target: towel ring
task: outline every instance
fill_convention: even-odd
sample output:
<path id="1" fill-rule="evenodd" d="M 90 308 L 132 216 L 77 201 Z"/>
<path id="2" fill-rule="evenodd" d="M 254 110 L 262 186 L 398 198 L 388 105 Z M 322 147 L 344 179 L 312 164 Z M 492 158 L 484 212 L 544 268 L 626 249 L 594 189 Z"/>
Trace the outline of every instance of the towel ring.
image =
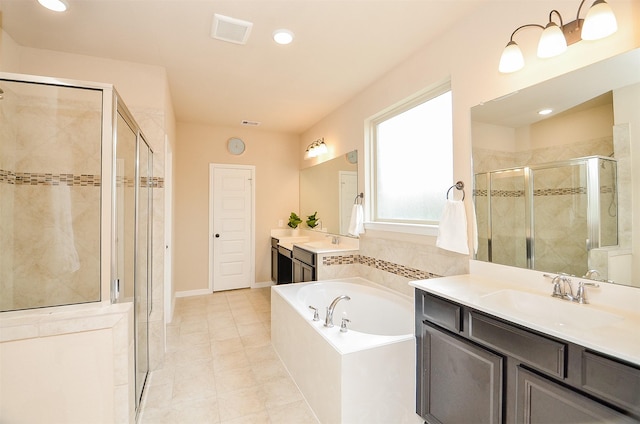
<path id="1" fill-rule="evenodd" d="M 462 181 L 457 181 L 456 184 L 452 185 L 448 190 L 446 195 L 446 199 L 448 200 L 450 191 L 455 187 L 457 190 L 461 190 L 462 192 L 462 199 L 460 200 L 464 201 L 465 197 L 464 184 Z"/>
<path id="2" fill-rule="evenodd" d="M 360 193 L 355 197 L 354 202 L 354 204 L 362 204 L 363 194 L 364 193 Z M 360 198 L 360 203 L 359 201 Z"/>

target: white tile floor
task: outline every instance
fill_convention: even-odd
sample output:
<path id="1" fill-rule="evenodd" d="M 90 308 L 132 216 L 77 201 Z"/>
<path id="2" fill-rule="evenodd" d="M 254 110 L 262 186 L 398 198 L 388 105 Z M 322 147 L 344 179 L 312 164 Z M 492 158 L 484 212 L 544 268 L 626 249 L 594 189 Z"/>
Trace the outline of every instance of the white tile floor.
<path id="1" fill-rule="evenodd" d="M 207 295 L 177 299 L 173 322 L 167 328 L 167 349 L 164 368 L 151 373 L 148 381 L 139 422 L 143 424 L 168 423 L 272 424 L 317 424 L 315 417 L 274 351 L 270 341 L 270 288 L 238 290 Z"/>

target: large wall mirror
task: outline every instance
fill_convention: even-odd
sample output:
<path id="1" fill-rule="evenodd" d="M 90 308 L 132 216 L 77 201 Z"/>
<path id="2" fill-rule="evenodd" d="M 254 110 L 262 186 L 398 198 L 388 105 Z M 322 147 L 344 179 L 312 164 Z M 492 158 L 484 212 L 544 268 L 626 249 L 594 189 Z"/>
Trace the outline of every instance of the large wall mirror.
<path id="1" fill-rule="evenodd" d="M 321 221 L 316 229 L 334 234 L 347 235 L 352 209 L 358 188 L 357 173 L 357 150 L 348 153 L 300 171 L 300 216 L 304 223 L 308 216 L 317 212 L 317 218 Z"/>
<path id="2" fill-rule="evenodd" d="M 640 191 L 631 181 L 637 181 L 640 165 L 640 135 L 637 127 L 640 123 L 640 48 L 589 66 L 471 108 L 474 194 L 478 228 L 478 260 L 554 273 L 560 272 L 623 284 L 640 286 L 640 274 L 633 262 L 632 246 L 639 244 L 640 228 L 633 228 L 632 194 Z M 552 109 L 547 115 L 539 114 L 546 109 Z"/>

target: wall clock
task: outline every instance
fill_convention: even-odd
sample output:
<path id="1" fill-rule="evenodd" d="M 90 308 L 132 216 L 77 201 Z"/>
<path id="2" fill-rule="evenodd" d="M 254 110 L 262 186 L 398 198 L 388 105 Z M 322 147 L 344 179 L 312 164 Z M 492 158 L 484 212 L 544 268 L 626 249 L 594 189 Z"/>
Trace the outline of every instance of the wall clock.
<path id="1" fill-rule="evenodd" d="M 242 154 L 245 150 L 245 144 L 242 139 L 235 137 L 233 137 L 228 140 L 227 145 L 228 150 L 231 154 L 238 155 Z"/>

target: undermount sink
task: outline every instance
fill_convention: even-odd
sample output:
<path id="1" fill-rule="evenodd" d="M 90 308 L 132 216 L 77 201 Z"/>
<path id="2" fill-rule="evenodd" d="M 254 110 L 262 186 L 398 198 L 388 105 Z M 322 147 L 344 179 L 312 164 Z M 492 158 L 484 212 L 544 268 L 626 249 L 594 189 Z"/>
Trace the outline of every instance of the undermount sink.
<path id="1" fill-rule="evenodd" d="M 333 244 L 329 241 L 316 241 L 314 242 L 305 242 L 304 245 L 307 246 L 314 248 L 338 248 L 339 244 Z"/>
<path id="2" fill-rule="evenodd" d="M 347 250 L 349 249 L 348 245 L 344 244 L 332 244 L 330 239 L 325 240 L 319 240 L 311 242 L 307 242 L 299 244 L 300 247 L 305 248 L 305 247 L 309 249 L 319 253 L 335 251 Z"/>
<path id="3" fill-rule="evenodd" d="M 594 308 L 587 304 L 578 304 L 562 299 L 515 290 L 505 289 L 482 296 L 479 300 L 479 304 L 510 315 L 521 316 L 525 318 L 533 318 L 538 322 L 542 322 L 560 327 L 571 327 L 584 329 L 605 327 L 622 320 L 622 316 Z"/>

